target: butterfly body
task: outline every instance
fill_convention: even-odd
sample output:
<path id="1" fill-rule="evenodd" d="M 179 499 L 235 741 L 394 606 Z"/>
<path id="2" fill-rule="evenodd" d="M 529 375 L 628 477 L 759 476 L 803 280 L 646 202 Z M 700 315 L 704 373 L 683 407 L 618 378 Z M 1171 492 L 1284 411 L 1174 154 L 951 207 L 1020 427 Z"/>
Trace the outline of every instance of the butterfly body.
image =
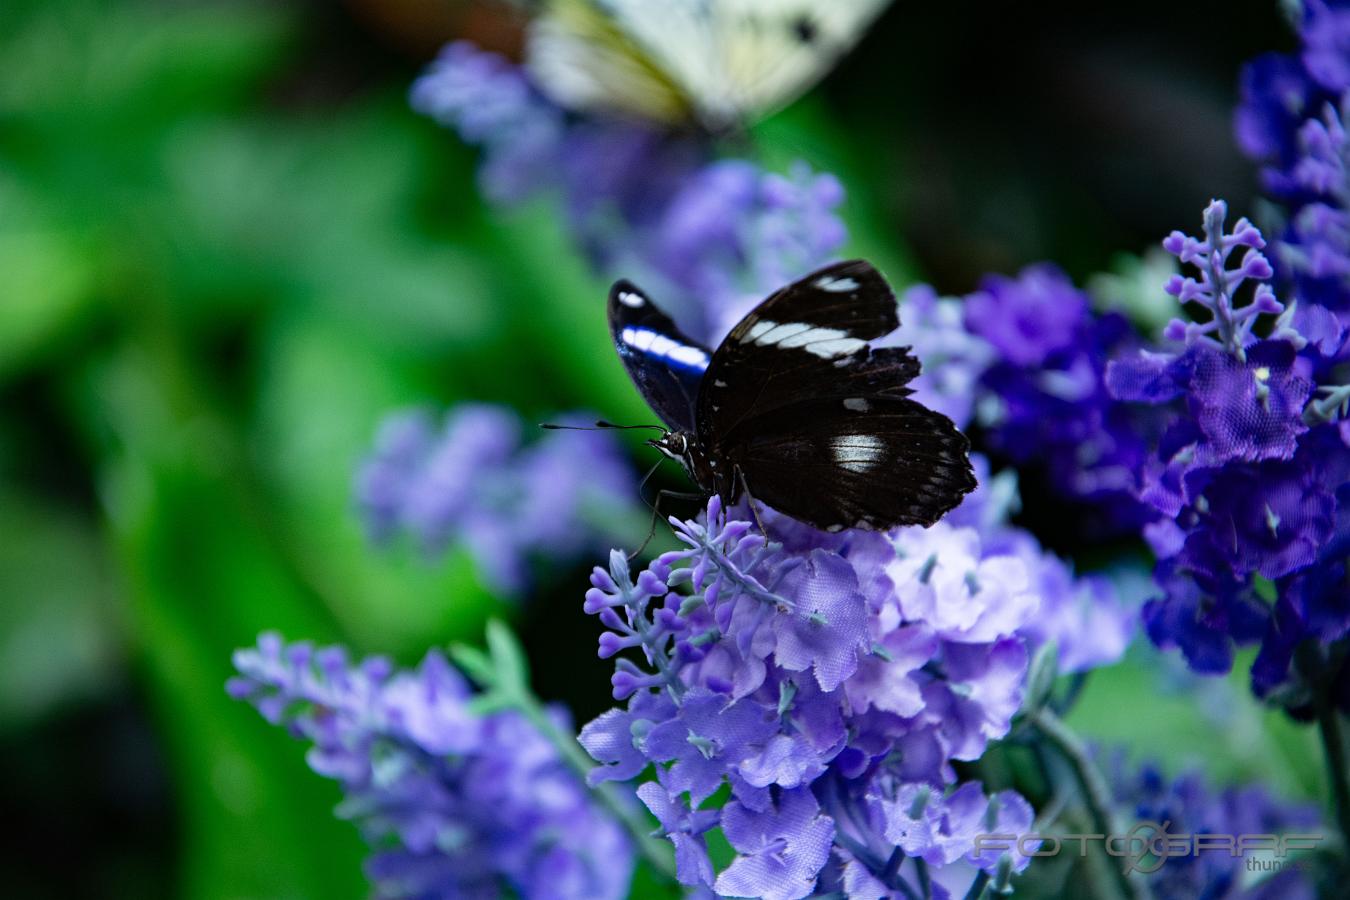
<path id="1" fill-rule="evenodd" d="M 895 297 L 881 275 L 866 262 L 857 260 L 826 267 L 773 294 L 735 326 L 713 353 L 687 337 L 634 284 L 620 280 L 611 291 L 609 314 L 614 343 L 632 378 L 668 430 L 650 444 L 680 463 L 700 490 L 733 502 L 746 493 L 783 513 L 830 532 L 852 527 L 882 531 L 900 525 L 934 523 L 976 486 L 965 438 L 949 419 L 912 400 L 907 384 L 920 373 L 920 363 L 903 347 L 874 348 L 869 343 L 894 331 L 900 325 Z"/>

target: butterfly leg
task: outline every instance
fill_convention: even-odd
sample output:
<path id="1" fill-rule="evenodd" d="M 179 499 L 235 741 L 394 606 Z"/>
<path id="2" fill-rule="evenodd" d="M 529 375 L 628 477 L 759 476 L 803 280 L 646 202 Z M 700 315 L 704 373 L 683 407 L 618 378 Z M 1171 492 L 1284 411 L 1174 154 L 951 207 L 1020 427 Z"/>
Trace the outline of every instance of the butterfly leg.
<path id="1" fill-rule="evenodd" d="M 640 546 L 626 557 L 630 562 L 642 553 L 655 535 L 661 499 L 669 497 L 673 499 L 690 500 L 704 500 L 706 496 L 700 493 L 672 491 L 662 488 L 657 494 L 653 501 L 648 504 L 652 510 L 652 514 L 648 533 Z"/>
<path id="2" fill-rule="evenodd" d="M 749 508 L 756 523 L 764 538 L 764 543 L 767 548 L 769 537 L 760 517 L 755 501 L 749 490 L 743 471 L 739 465 L 734 468 L 736 478 L 739 482 L 740 491 L 745 497 Z"/>

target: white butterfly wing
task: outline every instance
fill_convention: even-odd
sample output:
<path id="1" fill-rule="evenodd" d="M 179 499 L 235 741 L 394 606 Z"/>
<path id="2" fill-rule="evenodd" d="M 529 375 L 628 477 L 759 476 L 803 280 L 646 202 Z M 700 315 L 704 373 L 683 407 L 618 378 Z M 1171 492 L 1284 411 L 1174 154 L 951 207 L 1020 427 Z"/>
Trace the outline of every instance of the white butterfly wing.
<path id="1" fill-rule="evenodd" d="M 528 26 L 527 66 L 537 86 L 562 107 L 581 112 L 614 112 L 669 124 L 684 122 L 695 116 L 688 97 L 619 26 L 616 21 L 590 0 L 555 0 Z"/>
<path id="2" fill-rule="evenodd" d="M 813 86 L 857 41 L 890 0 L 591 0 L 590 13 L 602 13 L 612 27 L 606 31 L 592 26 L 585 31 L 564 21 L 580 19 L 566 10 L 588 0 L 562 0 L 542 16 L 531 35 L 530 60 L 542 87 L 567 107 L 585 109 L 610 108 L 666 122 L 693 117 L 714 130 L 751 121 L 779 109 Z M 536 65 L 536 55 L 548 65 Z"/>

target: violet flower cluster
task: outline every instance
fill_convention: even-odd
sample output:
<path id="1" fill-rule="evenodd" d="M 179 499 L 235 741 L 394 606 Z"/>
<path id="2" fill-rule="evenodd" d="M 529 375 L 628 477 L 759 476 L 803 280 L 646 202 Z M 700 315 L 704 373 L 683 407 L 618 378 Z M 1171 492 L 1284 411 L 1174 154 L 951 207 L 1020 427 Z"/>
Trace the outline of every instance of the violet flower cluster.
<path id="1" fill-rule="evenodd" d="M 1187 835 L 1310 835 L 1321 838 L 1327 833 L 1315 806 L 1281 801 L 1259 784 L 1211 789 L 1199 772 L 1188 772 L 1174 779 L 1167 778 L 1156 765 L 1127 766 L 1122 754 L 1114 756 L 1106 767 L 1115 801 L 1131 823 L 1149 823 L 1159 831 L 1143 827 L 1135 833 L 1139 838 L 1154 839 L 1165 833 L 1175 838 Z M 1150 859 L 1142 863 L 1151 870 L 1147 882 L 1154 900 L 1311 900 L 1317 895 L 1310 861 L 1249 850 L 1236 856 L 1220 845 L 1197 853 L 1170 853 L 1164 861 Z"/>
<path id="2" fill-rule="evenodd" d="M 306 643 L 285 644 L 276 634 L 263 634 L 255 647 L 235 653 L 238 674 L 227 686 L 232 696 L 252 703 L 266 719 L 312 745 L 306 758 L 314 772 L 339 782 L 344 796 L 336 814 L 357 824 L 373 851 L 365 866 L 379 897 L 440 897 L 621 898 L 626 896 L 634 863 L 631 843 L 621 828 L 595 805 L 590 793 L 537 728 L 515 711 L 477 714 L 467 682 L 440 654 L 432 650 L 415 670 L 396 670 L 388 660 L 376 656 L 353 664 L 340 647 L 316 649 Z M 565 712 L 551 711 L 558 727 L 571 730 Z"/>
<path id="3" fill-rule="evenodd" d="M 1016 277 L 986 276 L 980 290 L 964 298 L 965 326 L 992 346 L 994 359 L 980 377 L 980 419 L 991 451 L 1020 466 L 1032 465 L 1060 495 L 1078 502 L 1093 513 L 1085 522 L 1097 535 L 1136 531 L 1150 516 L 1135 498 L 1138 476 L 1148 454 L 1146 438 L 1152 426 L 1145 415 L 1115 400 L 1107 391 L 1103 378 L 1106 360 L 1138 344 L 1127 320 L 1117 313 L 1094 315 L 1087 297 L 1056 266 L 1043 264 L 1028 267 Z"/>
<path id="4" fill-rule="evenodd" d="M 832 175 L 814 173 L 801 162 L 785 174 L 769 173 L 747 160 L 714 159 L 708 139 L 694 135 L 674 136 L 666 130 L 630 119 L 574 115 L 556 106 L 531 84 L 527 72 L 504 58 L 460 41 L 449 46 L 412 88 L 412 105 L 484 152 L 480 176 L 486 197 L 505 205 L 547 192 L 561 197 L 572 233 L 600 272 L 637 281 L 653 293 L 687 333 L 715 344 L 745 312 L 771 291 L 833 260 L 847 237 L 837 213 L 844 190 Z"/>
<path id="5" fill-rule="evenodd" d="M 601 657 L 636 651 L 618 659 L 612 681 L 615 699 L 627 702 L 590 723 L 581 732 L 582 745 L 601 763 L 592 780 L 633 779 L 651 765 L 657 777 L 638 789 L 676 849 L 680 881 L 726 894 L 792 900 L 823 890 L 855 897 L 881 897 L 933 877 L 933 896 L 945 896 L 947 882 L 1024 868 L 1028 859 L 974 854 L 974 834 L 995 829 L 1021 834 L 1032 824 L 1031 806 L 1010 790 L 987 796 L 976 782 L 958 783 L 952 762 L 979 759 L 989 742 L 1006 734 L 1023 698 L 1030 650 L 1047 640 L 1061 641 L 1067 669 L 1083 669 L 1117 659 L 1128 641 L 1132 619 L 1101 582 L 1076 582 L 1059 560 L 1042 552 L 1031 537 L 1004 524 L 994 480 L 947 522 L 885 534 L 854 531 L 831 536 L 766 511 L 771 544 L 747 522 L 727 515 L 716 497 L 697 521 L 671 520 L 685 549 L 668 552 L 635 575 L 621 551 L 594 571 L 584 607 L 607 627 L 600 639 Z M 711 863 L 704 835 L 718 825 L 738 855 L 719 873 Z M 730 796 L 720 807 L 707 801 L 725 788 Z"/>
<path id="6" fill-rule="evenodd" d="M 1235 121 L 1238 144 L 1250 157 L 1263 163 L 1262 178 L 1266 191 L 1284 207 L 1285 217 L 1278 230 L 1273 256 L 1283 291 L 1299 300 L 1292 314 L 1293 326 L 1327 358 L 1340 358 L 1346 350 L 1346 325 L 1350 310 L 1350 217 L 1345 116 L 1350 97 L 1350 7 L 1341 0 L 1309 0 L 1301 5 L 1299 32 L 1301 47 L 1297 54 L 1266 54 L 1245 66 L 1241 79 L 1242 98 Z"/>
<path id="7" fill-rule="evenodd" d="M 529 583 L 530 562 L 570 562 L 613 542 L 636 504 L 636 479 L 614 437 L 604 432 L 560 430 L 544 432 L 531 444 L 521 446 L 524 427 L 519 417 L 507 408 L 484 404 L 463 404 L 452 409 L 439 427 L 427 412 L 418 410 L 392 413 L 380 424 L 373 451 L 357 470 L 355 490 L 357 504 L 371 539 L 382 543 L 402 532 L 410 533 L 427 554 L 439 553 L 451 544 L 462 544 L 474 559 L 482 578 L 493 588 L 515 594 Z M 588 424 L 595 419 L 573 414 L 565 421 Z"/>
<path id="8" fill-rule="evenodd" d="M 1266 284 L 1272 273 L 1260 231 L 1243 218 L 1225 231 L 1226 204 L 1216 200 L 1206 209 L 1201 239 L 1174 232 L 1163 245 L 1196 270 L 1198 277 L 1174 276 L 1166 291 L 1204 314 L 1200 320 L 1174 321 L 1165 331 L 1174 349 L 1146 351 L 1112 361 L 1107 372 L 1107 385 L 1117 399 L 1167 410 L 1167 423 L 1144 475 L 1140 495 L 1160 516 L 1144 532 L 1159 560 L 1157 576 L 1165 595 L 1144 608 L 1149 635 L 1161 646 L 1178 645 L 1196 670 L 1221 673 L 1231 667 L 1234 644 L 1261 641 L 1262 649 L 1251 675 L 1257 695 L 1292 689 L 1290 668 L 1296 647 L 1308 639 L 1330 644 L 1350 632 L 1350 598 L 1344 588 L 1345 540 L 1350 539 L 1346 487 L 1350 474 L 1350 427 L 1310 405 L 1319 387 L 1313 379 L 1322 352 L 1291 327 L 1291 314 Z M 1266 338 L 1255 329 L 1262 321 L 1270 321 Z M 1292 705 L 1308 702 L 1296 690 Z"/>

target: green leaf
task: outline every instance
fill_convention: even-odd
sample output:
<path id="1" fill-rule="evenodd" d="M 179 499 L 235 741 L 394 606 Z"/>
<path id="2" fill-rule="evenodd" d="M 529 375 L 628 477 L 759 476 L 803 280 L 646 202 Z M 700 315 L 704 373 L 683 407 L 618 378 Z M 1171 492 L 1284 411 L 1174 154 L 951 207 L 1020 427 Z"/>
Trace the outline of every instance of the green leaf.
<path id="1" fill-rule="evenodd" d="M 495 686 L 497 673 L 492 659 L 488 654 L 477 648 L 464 644 L 453 644 L 449 651 L 452 660 L 471 678 L 481 686 L 489 689 Z"/>
<path id="2" fill-rule="evenodd" d="M 496 618 L 487 622 L 486 637 L 496 676 L 496 687 L 500 690 L 524 695 L 529 693 L 529 673 L 528 664 L 523 650 L 509 626 Z"/>
<path id="3" fill-rule="evenodd" d="M 71 511 L 24 494 L 7 485 L 0 485 L 0 595 L 5 601 L 0 604 L 0 732 L 9 733 L 75 701 L 99 697 L 121 680 L 125 655 L 109 555 L 91 522 Z"/>

